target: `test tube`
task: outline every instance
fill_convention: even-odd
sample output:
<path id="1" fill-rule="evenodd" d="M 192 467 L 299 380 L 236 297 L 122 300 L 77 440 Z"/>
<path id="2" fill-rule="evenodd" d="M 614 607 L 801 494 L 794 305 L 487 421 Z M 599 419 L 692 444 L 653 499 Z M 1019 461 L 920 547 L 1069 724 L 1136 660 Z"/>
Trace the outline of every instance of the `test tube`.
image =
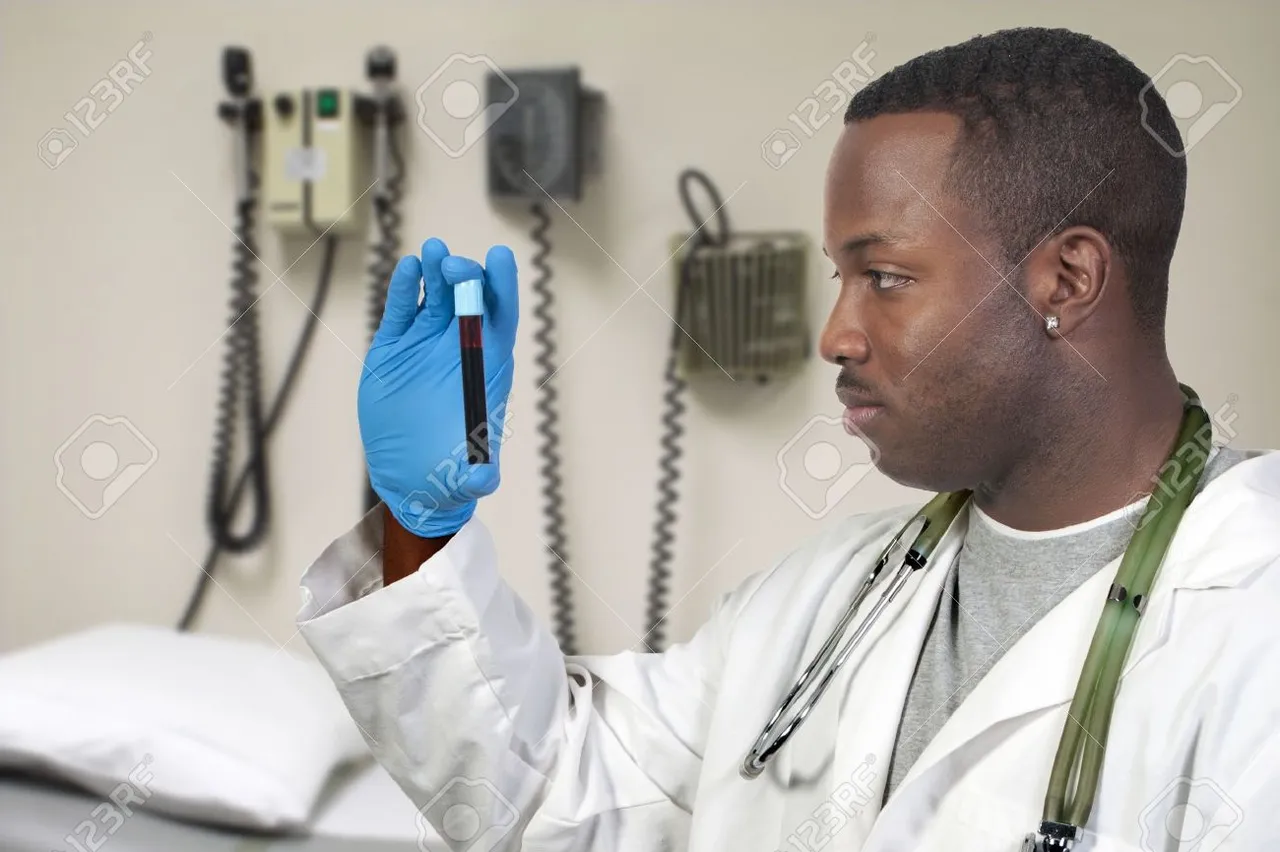
<path id="1" fill-rule="evenodd" d="M 482 333 L 483 301 L 483 280 L 471 279 L 456 284 L 454 294 L 455 314 L 459 321 L 459 334 L 467 451 L 469 464 L 489 464 L 490 458 Z"/>

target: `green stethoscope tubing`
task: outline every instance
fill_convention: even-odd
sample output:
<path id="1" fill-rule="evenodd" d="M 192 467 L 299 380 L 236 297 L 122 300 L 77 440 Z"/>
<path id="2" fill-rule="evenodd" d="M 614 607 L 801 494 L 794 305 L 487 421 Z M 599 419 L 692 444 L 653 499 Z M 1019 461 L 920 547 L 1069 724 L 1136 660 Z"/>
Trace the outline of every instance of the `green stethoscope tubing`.
<path id="1" fill-rule="evenodd" d="M 1144 606 L 1179 523 L 1198 486 L 1211 448 L 1212 433 L 1208 416 L 1191 387 L 1179 385 L 1186 397 L 1183 421 L 1170 462 L 1187 450 L 1198 450 L 1200 463 L 1190 466 L 1190 475 L 1178 482 L 1181 465 L 1166 463 L 1159 474 L 1159 490 L 1169 498 L 1163 502 L 1151 497 L 1125 553 L 1096 628 L 1068 714 L 1051 773 L 1044 808 L 1044 820 L 1083 828 L 1089 818 L 1095 797 L 1119 680 Z M 1074 776 L 1076 783 L 1073 797 L 1068 802 L 1068 789 Z"/>

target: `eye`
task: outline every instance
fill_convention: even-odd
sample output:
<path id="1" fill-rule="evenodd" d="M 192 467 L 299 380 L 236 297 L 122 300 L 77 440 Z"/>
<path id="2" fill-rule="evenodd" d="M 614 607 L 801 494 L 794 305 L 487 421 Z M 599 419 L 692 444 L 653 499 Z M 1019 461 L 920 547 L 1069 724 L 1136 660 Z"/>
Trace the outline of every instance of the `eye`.
<path id="1" fill-rule="evenodd" d="M 837 268 L 830 277 L 831 280 L 840 279 L 840 273 Z"/>
<path id="2" fill-rule="evenodd" d="M 907 277 L 877 270 L 867 270 L 866 275 L 871 281 L 873 288 L 877 290 L 884 290 L 896 288 L 912 281 Z"/>

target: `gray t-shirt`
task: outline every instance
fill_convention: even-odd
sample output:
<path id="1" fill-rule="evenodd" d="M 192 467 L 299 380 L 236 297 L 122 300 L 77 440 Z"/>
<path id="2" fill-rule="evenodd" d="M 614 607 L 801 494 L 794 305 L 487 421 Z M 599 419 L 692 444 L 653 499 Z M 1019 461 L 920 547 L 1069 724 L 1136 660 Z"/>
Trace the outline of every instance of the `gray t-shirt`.
<path id="1" fill-rule="evenodd" d="M 1056 531 L 1025 533 L 1001 525 L 973 507 L 969 514 L 969 523 L 960 554 L 950 567 L 935 615 L 928 631 L 908 693 L 894 751 L 891 755 L 885 801 L 901 782 L 934 736 L 1002 655 L 1040 619 L 1100 569 L 1123 554 L 1134 531 L 1130 516 L 1120 513 Z M 1222 448 L 1211 457 L 1200 483 L 1201 488 L 1235 464 L 1266 452 Z"/>

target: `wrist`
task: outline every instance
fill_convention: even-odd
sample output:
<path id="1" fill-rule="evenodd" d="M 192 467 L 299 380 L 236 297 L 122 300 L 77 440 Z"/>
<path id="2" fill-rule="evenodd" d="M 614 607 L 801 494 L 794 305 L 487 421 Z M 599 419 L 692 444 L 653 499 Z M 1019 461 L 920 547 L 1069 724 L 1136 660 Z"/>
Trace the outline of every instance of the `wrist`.
<path id="1" fill-rule="evenodd" d="M 452 538 L 452 533 L 440 536 L 424 537 L 415 534 L 402 526 L 388 505 L 384 504 L 384 525 L 382 566 L 384 588 L 414 573 L 433 556 L 445 547 Z"/>

